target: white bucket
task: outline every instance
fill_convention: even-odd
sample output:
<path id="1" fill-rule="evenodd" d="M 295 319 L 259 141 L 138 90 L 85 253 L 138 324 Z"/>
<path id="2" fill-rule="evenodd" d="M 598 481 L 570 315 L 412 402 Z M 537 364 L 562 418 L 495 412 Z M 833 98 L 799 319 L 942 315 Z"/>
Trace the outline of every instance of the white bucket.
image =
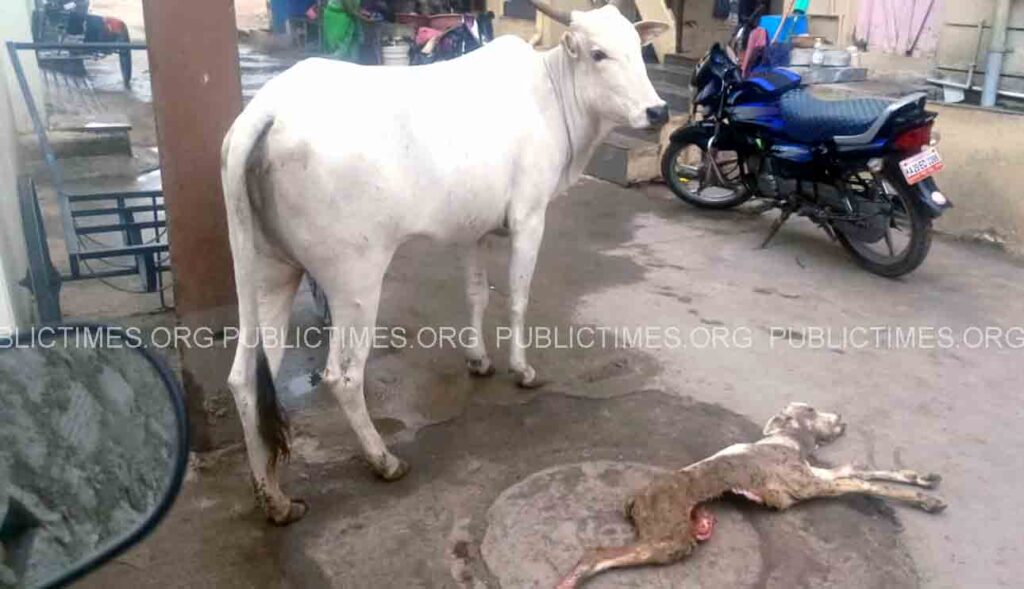
<path id="1" fill-rule="evenodd" d="M 385 46 L 381 47 L 383 65 L 388 66 L 406 66 L 410 65 L 409 52 L 409 45 L 406 43 L 399 43 L 392 46 Z"/>

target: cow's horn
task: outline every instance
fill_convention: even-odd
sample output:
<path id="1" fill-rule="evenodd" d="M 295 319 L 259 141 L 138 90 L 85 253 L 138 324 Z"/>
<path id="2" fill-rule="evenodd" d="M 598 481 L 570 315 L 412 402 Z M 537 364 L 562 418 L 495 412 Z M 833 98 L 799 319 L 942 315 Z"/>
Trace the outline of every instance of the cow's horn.
<path id="1" fill-rule="evenodd" d="M 538 10 L 550 18 L 566 26 L 569 26 L 571 18 L 569 12 L 558 10 L 538 0 L 529 0 L 532 5 Z"/>

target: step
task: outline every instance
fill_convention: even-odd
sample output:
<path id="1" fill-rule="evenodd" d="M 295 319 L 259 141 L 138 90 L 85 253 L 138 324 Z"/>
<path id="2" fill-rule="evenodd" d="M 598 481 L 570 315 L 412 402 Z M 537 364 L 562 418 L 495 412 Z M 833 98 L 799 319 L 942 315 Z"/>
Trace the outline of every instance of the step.
<path id="1" fill-rule="evenodd" d="M 697 60 L 689 58 L 677 53 L 670 53 L 665 55 L 664 62 L 667 65 L 681 66 L 690 68 L 691 70 L 697 65 Z"/>
<path id="2" fill-rule="evenodd" d="M 49 131 L 60 131 L 84 133 L 102 133 L 127 132 L 131 130 L 132 126 L 128 117 L 121 113 L 103 113 L 91 115 L 52 113 L 48 118 Z"/>
<path id="3" fill-rule="evenodd" d="M 790 66 L 789 69 L 801 75 L 803 83 L 809 85 L 844 83 L 863 81 L 867 79 L 868 70 L 864 68 L 842 67 L 824 67 Z"/>
<path id="4" fill-rule="evenodd" d="M 616 127 L 612 132 L 644 141 L 654 143 L 658 143 L 660 139 L 660 128 L 652 128 L 634 129 L 630 127 Z"/>
<path id="5" fill-rule="evenodd" d="M 683 87 L 662 82 L 654 82 L 655 89 L 658 94 L 668 105 L 670 110 L 674 113 L 684 113 L 689 112 L 691 95 L 689 87 Z"/>
<path id="6" fill-rule="evenodd" d="M 675 65 L 653 64 L 648 64 L 647 67 L 649 77 L 652 82 L 663 82 L 681 87 L 685 87 L 689 86 L 692 75 L 692 68 Z"/>
<path id="7" fill-rule="evenodd" d="M 595 152 L 585 171 L 589 175 L 624 186 L 656 180 L 660 176 L 659 163 L 659 145 L 656 137 L 653 141 L 627 134 L 625 129 L 616 129 Z"/>

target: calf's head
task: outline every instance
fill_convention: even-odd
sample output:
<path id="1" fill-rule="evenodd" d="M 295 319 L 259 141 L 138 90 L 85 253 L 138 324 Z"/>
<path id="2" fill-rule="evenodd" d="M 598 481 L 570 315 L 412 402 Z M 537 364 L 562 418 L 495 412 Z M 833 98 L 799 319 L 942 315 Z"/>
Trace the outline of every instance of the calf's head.
<path id="1" fill-rule="evenodd" d="M 790 403 L 785 410 L 771 418 L 765 426 L 763 432 L 764 436 L 785 435 L 792 437 L 810 450 L 818 446 L 830 443 L 842 435 L 845 431 L 846 425 L 839 414 L 820 412 L 805 403 Z"/>
<path id="2" fill-rule="evenodd" d="M 583 109 L 610 123 L 640 128 L 663 124 L 668 120 L 667 104 L 657 94 L 648 76 L 640 48 L 670 28 L 666 23 L 651 21 L 630 23 L 612 2 L 598 9 L 567 13 L 553 9 L 537 0 L 529 0 L 543 13 L 568 27 L 561 40 L 562 47 L 571 62 L 575 97 Z"/>

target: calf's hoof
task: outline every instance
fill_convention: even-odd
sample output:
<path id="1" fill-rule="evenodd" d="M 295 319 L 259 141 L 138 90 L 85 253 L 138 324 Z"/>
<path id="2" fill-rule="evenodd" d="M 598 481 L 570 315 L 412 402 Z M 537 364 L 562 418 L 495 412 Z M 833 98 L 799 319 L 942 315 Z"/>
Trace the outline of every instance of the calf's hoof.
<path id="1" fill-rule="evenodd" d="M 404 477 L 408 472 L 410 468 L 409 464 L 405 461 L 389 454 L 382 462 L 376 462 L 372 463 L 373 468 L 378 477 L 387 482 L 394 482 Z"/>
<path id="2" fill-rule="evenodd" d="M 941 475 L 934 473 L 928 473 L 923 475 L 917 475 L 917 484 L 926 488 L 934 488 L 938 486 L 942 479 Z"/>
<path id="3" fill-rule="evenodd" d="M 486 356 L 480 359 L 467 359 L 467 369 L 472 376 L 481 377 L 489 377 L 494 375 L 496 371 L 494 366 L 490 359 Z"/>
<path id="4" fill-rule="evenodd" d="M 298 499 L 289 500 L 288 508 L 280 513 L 269 512 L 267 515 L 269 521 L 276 526 L 285 526 L 295 522 L 301 519 L 307 514 L 309 509 L 308 505 L 304 500 Z"/>
<path id="5" fill-rule="evenodd" d="M 919 506 L 924 512 L 936 514 L 944 511 L 947 507 L 946 502 L 936 497 L 927 496 L 919 502 Z"/>
<path id="6" fill-rule="evenodd" d="M 531 366 L 527 366 L 524 371 L 514 371 L 516 384 L 521 388 L 526 389 L 536 389 L 544 386 L 546 382 L 539 378 L 534 370 Z"/>

